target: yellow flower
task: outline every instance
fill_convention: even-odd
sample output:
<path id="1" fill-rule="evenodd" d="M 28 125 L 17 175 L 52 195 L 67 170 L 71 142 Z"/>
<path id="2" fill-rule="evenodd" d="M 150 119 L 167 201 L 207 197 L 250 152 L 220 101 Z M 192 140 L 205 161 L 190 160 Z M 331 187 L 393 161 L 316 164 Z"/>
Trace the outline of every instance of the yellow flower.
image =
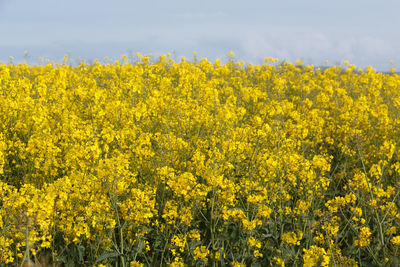
<path id="1" fill-rule="evenodd" d="M 282 241 L 288 244 L 295 245 L 300 245 L 300 242 L 303 236 L 303 232 L 299 230 L 298 229 L 297 233 L 293 232 L 288 232 L 283 234 L 282 237 Z"/>
<path id="2" fill-rule="evenodd" d="M 263 257 L 263 254 L 258 251 L 260 250 L 257 249 L 255 250 L 254 250 L 253 254 L 255 258 Z"/>
<path id="3" fill-rule="evenodd" d="M 246 219 L 244 219 L 243 221 L 242 219 L 243 227 L 246 229 L 251 231 L 252 230 L 256 228 L 258 226 L 256 225 L 261 225 L 262 223 L 261 221 L 257 219 L 250 221 L 249 221 Z"/>
<path id="4" fill-rule="evenodd" d="M 323 247 L 321 248 L 316 246 L 312 246 L 308 249 L 303 249 L 304 254 L 303 255 L 304 266 L 306 267 L 321 266 L 329 266 L 330 261 L 330 257 Z"/>
<path id="5" fill-rule="evenodd" d="M 277 257 L 273 257 L 273 260 L 271 262 L 271 266 L 284 267 L 285 267 L 285 264 L 283 260 L 282 259 Z"/>
<path id="6" fill-rule="evenodd" d="M 198 231 L 196 230 L 191 230 L 188 235 L 189 238 L 196 241 L 200 241 L 201 236 L 200 235 Z"/>
<path id="7" fill-rule="evenodd" d="M 139 262 L 135 261 L 131 261 L 130 263 L 130 267 L 143 267 L 143 264 Z"/>
<path id="8" fill-rule="evenodd" d="M 232 267 L 245 267 L 245 264 L 239 263 L 241 262 L 232 261 L 231 263 Z"/>
<path id="9" fill-rule="evenodd" d="M 194 57 L 193 63 L 186 59 L 176 62 L 167 54 L 152 60 L 151 55 L 137 54 L 136 63 L 129 63 L 127 56 L 113 62 L 109 58 L 89 64 L 80 58 L 77 66 L 66 56 L 60 65 L 47 60 L 40 66 L 30 66 L 26 64 L 0 63 L 0 231 L 0 266 L 23 259 L 27 244 L 33 254 L 52 247 L 60 237 L 65 244 L 95 247 L 102 251 L 110 251 L 116 243 L 127 242 L 137 253 L 136 259 L 152 258 L 155 252 L 167 249 L 162 264 L 180 266 L 190 263 L 193 256 L 204 265 L 209 258 L 227 258 L 217 252 L 211 257 L 207 246 L 217 245 L 221 237 L 242 229 L 249 238 L 233 244 L 224 243 L 224 253 L 230 257 L 243 250 L 254 258 L 263 257 L 261 246 L 272 246 L 272 254 L 267 256 L 272 265 L 283 266 L 291 246 L 314 243 L 321 247 L 311 246 L 303 252 L 304 265 L 328 265 L 333 256 L 337 265 L 352 266 L 357 262 L 344 256 L 353 245 L 342 241 L 341 251 L 335 244 L 339 233 L 350 238 L 349 224 L 361 228 L 353 244 L 362 248 L 372 245 L 372 233 L 378 230 L 374 210 L 378 211 L 391 245 L 398 246 L 400 213 L 396 204 L 398 187 L 394 179 L 400 173 L 399 136 L 400 118 L 400 75 L 380 73 L 370 67 L 356 71 L 355 66 L 345 61 L 345 68 L 304 66 L 304 62 L 272 64 L 278 60 L 269 57 L 260 65 L 234 62 L 234 52 L 229 52 L 227 63 Z M 263 231 L 279 222 L 284 222 L 282 235 L 271 238 Z M 159 241 L 149 243 L 148 236 L 163 236 L 170 240 L 165 249 Z M 370 255 L 380 253 L 378 246 L 371 249 L 362 260 L 371 261 Z M 207 241 L 211 229 L 216 243 L 212 244 Z M 280 240 L 283 245 L 280 252 L 272 239 Z M 367 217 L 371 219 L 370 227 L 364 227 Z M 309 235 L 303 234 L 302 230 L 311 228 Z"/>
<path id="10" fill-rule="evenodd" d="M 360 230 L 359 236 L 357 240 L 355 240 L 355 245 L 359 247 L 364 247 L 369 245 L 371 240 L 370 239 L 371 235 L 372 235 L 370 230 L 369 227 L 362 227 Z"/>
<path id="11" fill-rule="evenodd" d="M 247 240 L 249 241 L 247 242 L 250 247 L 261 248 L 261 242 L 257 240 L 253 237 L 251 237 Z"/>
<path id="12" fill-rule="evenodd" d="M 186 242 L 186 240 L 185 236 L 179 235 L 175 235 L 171 240 L 171 244 L 177 247 L 178 247 L 180 252 L 183 252 Z"/>
<path id="13" fill-rule="evenodd" d="M 173 267 L 183 267 L 186 265 L 182 262 L 178 261 L 175 261 L 171 263 L 170 266 Z"/>
<path id="14" fill-rule="evenodd" d="M 396 234 L 397 230 L 397 228 L 393 226 L 389 228 L 386 232 L 387 235 L 391 235 Z"/>
<path id="15" fill-rule="evenodd" d="M 391 238 L 390 242 L 395 245 L 397 246 L 400 245 L 400 236 L 396 236 L 392 238 Z"/>
<path id="16" fill-rule="evenodd" d="M 321 244 L 325 244 L 326 242 L 325 238 L 323 234 L 317 231 L 316 230 L 316 234 L 313 238 L 314 242 Z"/>
<path id="17" fill-rule="evenodd" d="M 194 260 L 203 259 L 204 259 L 208 256 L 209 252 L 208 249 L 204 246 L 198 246 L 200 247 L 196 247 L 196 249 L 194 251 Z"/>

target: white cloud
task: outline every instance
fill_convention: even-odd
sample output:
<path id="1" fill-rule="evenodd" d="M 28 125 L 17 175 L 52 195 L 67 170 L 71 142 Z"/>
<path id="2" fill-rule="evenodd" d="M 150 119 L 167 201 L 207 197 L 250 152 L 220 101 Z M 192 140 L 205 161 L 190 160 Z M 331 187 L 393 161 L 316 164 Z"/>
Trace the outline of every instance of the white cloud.
<path id="1" fill-rule="evenodd" d="M 389 61 L 393 59 L 395 64 L 400 64 L 400 57 L 396 56 L 395 49 L 400 42 L 388 38 L 359 34 L 330 32 L 326 33 L 315 31 L 276 30 L 274 31 L 255 31 L 249 32 L 242 38 L 238 40 L 243 48 L 244 56 L 252 60 L 267 57 L 275 57 L 283 60 L 294 61 L 301 58 L 309 64 L 321 64 L 326 60 L 333 64 L 347 60 L 360 67 L 365 67 L 369 65 L 382 69 L 387 69 L 389 66 Z"/>

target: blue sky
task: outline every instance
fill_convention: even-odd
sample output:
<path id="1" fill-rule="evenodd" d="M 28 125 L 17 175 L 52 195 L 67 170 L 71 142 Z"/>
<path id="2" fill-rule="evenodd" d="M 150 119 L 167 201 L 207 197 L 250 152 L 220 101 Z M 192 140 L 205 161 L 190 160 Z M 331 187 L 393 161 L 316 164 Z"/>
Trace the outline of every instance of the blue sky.
<path id="1" fill-rule="evenodd" d="M 385 71 L 390 68 L 389 62 L 393 59 L 393 66 L 400 69 L 400 17 L 397 13 L 400 9 L 400 1 L 342 0 L 331 1 L 303 0 L 260 1 L 210 0 L 195 1 L 159 0 L 138 1 L 106 0 L 72 0 L 66 1 L 44 0 L 0 0 L 0 62 L 9 62 L 9 56 L 13 56 L 16 63 L 27 59 L 27 63 L 38 63 L 38 58 L 42 57 L 59 62 L 66 53 L 73 59 L 80 57 L 89 60 L 108 58 L 117 59 L 124 55 L 133 55 L 138 52 L 155 56 L 170 52 L 178 59 L 182 56 L 193 59 L 193 52 L 197 52 L 199 57 L 206 57 L 212 60 L 216 58 L 225 59 L 229 51 L 233 50 L 236 59 L 254 63 L 261 63 L 266 56 L 289 61 L 303 60 L 306 64 L 323 65 L 326 59 L 329 65 L 344 63 L 345 59 L 360 67 L 372 66 L 377 69 Z"/>

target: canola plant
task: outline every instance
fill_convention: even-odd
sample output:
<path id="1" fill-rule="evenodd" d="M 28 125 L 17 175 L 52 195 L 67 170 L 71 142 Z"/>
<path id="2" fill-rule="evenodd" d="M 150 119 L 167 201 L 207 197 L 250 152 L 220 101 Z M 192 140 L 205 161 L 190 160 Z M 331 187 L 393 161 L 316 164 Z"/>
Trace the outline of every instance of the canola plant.
<path id="1" fill-rule="evenodd" d="M 41 261 L 45 256 L 58 265 L 115 266 L 353 266 L 366 263 L 381 265 L 398 263 L 400 259 L 400 182 L 400 76 L 394 73 L 378 73 L 372 68 L 358 69 L 354 66 L 320 68 L 266 59 L 264 64 L 254 65 L 234 61 L 232 57 L 227 63 L 211 62 L 206 59 L 176 62 L 168 56 L 162 56 L 153 63 L 148 56 L 138 55 L 140 59 L 134 65 L 125 59 L 108 64 L 96 62 L 88 65 L 83 61 L 78 65 L 48 63 L 40 66 L 0 64 L 0 265 L 4 266 Z"/>

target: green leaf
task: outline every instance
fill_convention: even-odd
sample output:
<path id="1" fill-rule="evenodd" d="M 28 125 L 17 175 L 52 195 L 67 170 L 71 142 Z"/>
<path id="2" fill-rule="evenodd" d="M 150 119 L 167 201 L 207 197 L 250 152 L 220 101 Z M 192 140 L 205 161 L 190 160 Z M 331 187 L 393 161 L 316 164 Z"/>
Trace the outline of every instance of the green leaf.
<path id="1" fill-rule="evenodd" d="M 120 254 L 114 251 L 106 251 L 98 257 L 95 262 L 96 264 L 108 258 L 116 257 L 120 256 L 118 255 Z"/>
<path id="2" fill-rule="evenodd" d="M 83 262 L 84 258 L 85 251 L 85 247 L 81 245 L 78 245 L 77 248 L 78 252 L 79 262 Z"/>

